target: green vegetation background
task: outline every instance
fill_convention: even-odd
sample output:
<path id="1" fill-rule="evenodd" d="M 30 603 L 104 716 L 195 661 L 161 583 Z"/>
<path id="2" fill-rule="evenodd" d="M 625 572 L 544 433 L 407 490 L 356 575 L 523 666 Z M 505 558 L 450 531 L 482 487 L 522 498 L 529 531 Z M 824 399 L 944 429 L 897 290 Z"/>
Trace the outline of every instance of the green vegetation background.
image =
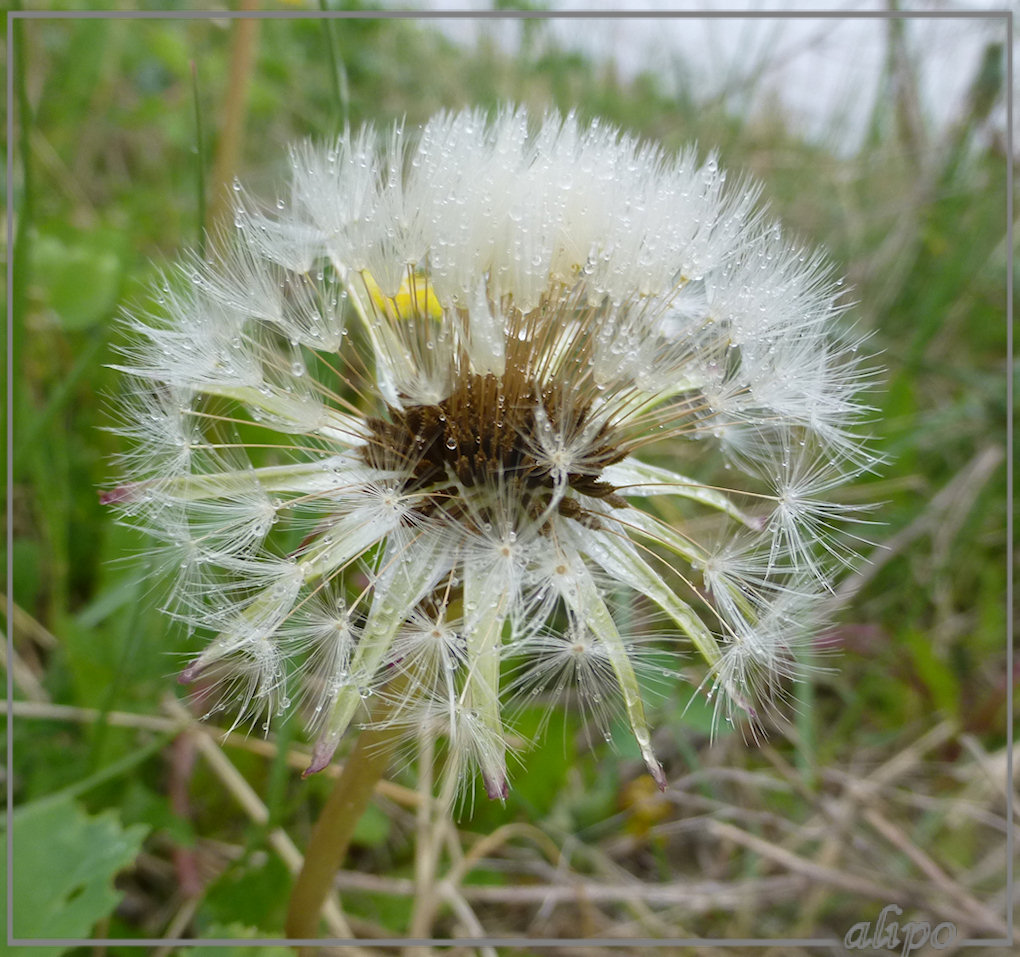
<path id="1" fill-rule="evenodd" d="M 763 809 L 802 822 L 831 785 L 830 771 L 874 767 L 943 721 L 953 732 L 928 759 L 932 807 L 899 823 L 951 875 L 972 869 L 996 837 L 949 814 L 964 737 L 991 754 L 1004 748 L 1007 722 L 1006 605 L 1007 245 L 1006 179 L 1012 171 L 991 116 L 1002 114 L 1003 47 L 990 44 L 965 112 L 947 133 L 935 134 L 890 78 L 875 101 L 868 141 L 852 155 L 800 139 L 779 113 L 750 119 L 699 99 L 695 80 L 671 85 L 650 74 L 626 84 L 610 68 L 549 45 L 541 20 L 524 22 L 521 54 L 511 59 L 491 40 L 472 53 L 455 47 L 417 21 L 373 19 L 326 22 L 309 19 L 260 23 L 244 109 L 226 106 L 235 31 L 226 21 L 21 21 L 16 27 L 14 181 L 6 186 L 15 224 L 13 304 L 13 602 L 6 625 L 14 631 L 14 697 L 38 708 L 15 716 L 12 789 L 15 805 L 15 931 L 24 936 L 161 937 L 182 904 L 177 854 L 208 846 L 226 848 L 218 871 L 202 875 L 186 932 L 204 936 L 273 936 L 280 932 L 289 879 L 268 840 L 281 823 L 301 846 L 329 782 L 299 779 L 282 757 L 300 733 L 286 724 L 271 739 L 270 757 L 231 748 L 230 757 L 268 807 L 268 822 L 253 824 L 200 759 L 188 776 L 188 813 L 171 799 L 176 757 L 170 730 L 119 725 L 115 715 L 162 715 L 183 646 L 152 607 L 136 566 L 123 560 L 145 547 L 139 535 L 115 525 L 97 499 L 119 440 L 104 430 L 119 386 L 111 346 L 121 305 L 143 299 L 159 268 L 201 240 L 203 219 L 215 218 L 224 187 L 213 172 L 231 119 L 240 120 L 234 172 L 259 196 L 271 198 L 283 179 L 289 141 L 333 134 L 343 122 L 423 121 L 438 108 L 511 101 L 601 117 L 672 148 L 693 140 L 719 149 L 724 167 L 752 172 L 783 221 L 844 266 L 884 375 L 874 396 L 876 443 L 890 464 L 846 493 L 848 502 L 881 502 L 857 591 L 829 637 L 840 653 L 800 697 L 789 735 L 774 736 L 764 752 L 753 742 L 716 743 L 744 770 L 795 767 L 803 791 L 745 796 L 750 831 L 769 831 L 752 811 Z M 588 747 L 572 719 L 555 718 L 543 746 L 528 754 L 505 806 L 478 801 L 459 820 L 463 831 L 484 834 L 511 820 L 538 824 L 554 837 L 603 845 L 623 832 L 648 836 L 629 783 L 641 773 L 628 748 Z M 736 926 L 726 911 L 691 920 L 691 935 L 840 933 L 864 912 L 833 897 L 817 907 L 813 927 L 797 926 L 795 904 L 770 915 L 768 923 Z M 414 836 L 384 804 L 362 821 L 356 853 L 359 871 L 410 875 Z M 676 774 L 710 760 L 704 706 L 685 711 L 687 691 L 659 703 L 657 724 L 673 729 L 665 756 Z M 650 837 L 621 862 L 644 881 L 663 881 L 699 870 Z M 405 931 L 409 900 L 364 892 L 344 896 L 349 911 L 391 935 Z M 894 854 L 874 862 L 875 874 L 907 879 L 910 866 Z M 754 873 L 761 864 L 745 851 L 727 874 Z M 474 879 L 498 885 L 511 879 L 495 867 L 477 871 Z M 890 27 L 890 77 L 898 70 L 896 28 Z M 493 914 L 493 932 L 513 933 L 509 917 Z M 89 864 L 77 875 L 67 861 Z"/>

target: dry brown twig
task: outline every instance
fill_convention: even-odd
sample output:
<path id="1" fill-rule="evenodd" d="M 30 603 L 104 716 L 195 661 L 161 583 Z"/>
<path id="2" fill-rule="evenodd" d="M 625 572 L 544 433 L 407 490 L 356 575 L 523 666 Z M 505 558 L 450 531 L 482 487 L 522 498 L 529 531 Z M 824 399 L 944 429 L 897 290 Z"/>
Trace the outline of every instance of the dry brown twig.
<path id="1" fill-rule="evenodd" d="M 112 726 L 171 733 L 199 723 L 189 715 L 186 723 L 167 717 L 132 712 L 110 711 L 42 702 L 14 700 L 11 704 L 13 716 L 31 719 L 68 721 L 85 724 L 93 723 L 101 720 Z M 208 732 L 218 739 L 222 745 L 240 749 L 269 758 L 276 757 L 278 746 L 271 736 L 264 738 L 253 738 L 238 732 L 223 732 L 211 727 Z M 419 802 L 418 792 L 383 779 L 377 786 L 379 795 L 406 807 L 415 808 Z M 304 770 L 310 762 L 310 752 L 299 748 L 290 748 L 286 755 L 286 763 L 291 769 Z M 330 777 L 337 777 L 344 765 L 335 762 L 320 773 Z"/>
<path id="2" fill-rule="evenodd" d="M 10 658 L 8 655 L 7 635 L 0 633 L 0 666 L 5 672 L 10 668 L 15 688 L 29 700 L 35 702 L 46 702 L 50 699 L 45 689 L 36 677 L 34 671 L 21 659 L 16 649 L 12 649 Z"/>

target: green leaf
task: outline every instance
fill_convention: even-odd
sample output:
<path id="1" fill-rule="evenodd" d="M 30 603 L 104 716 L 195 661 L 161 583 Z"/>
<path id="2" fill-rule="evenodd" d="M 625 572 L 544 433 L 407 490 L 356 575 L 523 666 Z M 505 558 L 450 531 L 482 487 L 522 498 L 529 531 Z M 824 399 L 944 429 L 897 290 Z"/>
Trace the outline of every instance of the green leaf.
<path id="1" fill-rule="evenodd" d="M 269 933 L 234 922 L 229 924 L 217 924 L 204 929 L 203 937 L 209 939 L 236 939 L 240 944 L 236 947 L 210 946 L 206 947 L 200 946 L 181 950 L 182 957 L 292 957 L 293 949 L 283 946 L 245 946 L 239 942 L 246 939 L 271 938 L 283 936 L 280 932 Z"/>
<path id="2" fill-rule="evenodd" d="M 109 316 L 118 301 L 123 275 L 123 262 L 114 240 L 100 232 L 77 235 L 68 240 L 50 233 L 40 233 L 32 245 L 31 274 L 34 286 L 41 290 L 47 303 L 59 317 L 64 328 L 70 330 L 84 329 Z"/>
<path id="3" fill-rule="evenodd" d="M 386 841 L 390 831 L 390 819 L 381 809 L 370 803 L 358 820 L 352 836 L 352 842 L 366 847 L 377 847 Z"/>
<path id="4" fill-rule="evenodd" d="M 917 678 L 922 682 L 930 695 L 933 704 L 947 715 L 959 717 L 960 703 L 960 685 L 956 674 L 952 667 L 940 657 L 932 645 L 930 636 L 922 632 L 910 630 L 903 635 L 904 642 L 909 650 Z"/>
<path id="5" fill-rule="evenodd" d="M 267 938 L 282 936 L 279 931 L 285 917 L 288 894 L 293 880 L 284 864 L 274 855 L 269 855 L 263 865 L 255 866 L 250 856 L 229 869 L 208 888 L 202 909 L 202 916 L 212 925 L 231 925 L 230 929 L 217 931 L 202 923 L 201 938 L 222 937 L 226 938 L 259 936 Z"/>
<path id="6" fill-rule="evenodd" d="M 180 847 L 194 847 L 196 840 L 195 830 L 191 820 L 174 812 L 169 797 L 154 792 L 136 778 L 131 778 L 127 783 L 120 786 L 121 799 L 119 803 L 123 817 L 128 822 L 144 822 L 151 832 L 162 832 Z"/>
<path id="7" fill-rule="evenodd" d="M 19 809 L 13 817 L 13 936 L 26 939 L 89 938 L 96 922 L 110 914 L 120 902 L 122 894 L 112 886 L 115 875 L 134 861 L 148 832 L 144 824 L 124 828 L 113 810 L 89 817 L 75 801 L 38 801 Z M 14 948 L 7 950 L 8 954 L 61 954 L 66 948 Z"/>
<path id="8" fill-rule="evenodd" d="M 724 720 L 717 720 L 717 713 L 713 703 L 698 691 L 677 701 L 673 720 L 679 725 L 694 732 L 717 739 L 733 733 L 733 726 Z"/>
<path id="9" fill-rule="evenodd" d="M 511 782 L 510 799 L 513 806 L 519 806 L 525 810 L 532 821 L 542 820 L 550 813 L 565 783 L 568 772 L 577 759 L 577 722 L 572 714 L 569 718 L 566 709 L 545 702 L 540 704 L 523 706 L 514 716 L 513 733 L 526 741 L 537 743 L 527 750 L 523 763 L 525 770 L 514 775 Z M 498 827 L 502 820 L 493 822 L 492 828 Z M 630 740 L 629 727 L 626 735 Z"/>

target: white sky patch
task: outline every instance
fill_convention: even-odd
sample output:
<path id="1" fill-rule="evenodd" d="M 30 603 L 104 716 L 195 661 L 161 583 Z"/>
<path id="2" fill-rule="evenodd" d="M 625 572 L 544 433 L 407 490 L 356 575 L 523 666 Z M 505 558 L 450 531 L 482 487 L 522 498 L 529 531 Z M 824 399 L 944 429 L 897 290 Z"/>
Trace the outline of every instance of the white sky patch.
<path id="1" fill-rule="evenodd" d="M 877 97 L 882 94 L 890 31 L 887 18 L 850 19 L 843 14 L 888 11 L 887 3 L 872 0 L 646 0 L 633 6 L 605 0 L 548 0 L 548 12 L 606 11 L 606 18 L 576 19 L 548 18 L 540 31 L 532 31 L 533 53 L 541 49 L 543 32 L 563 48 L 583 52 L 598 61 L 611 60 L 623 79 L 647 72 L 657 73 L 667 90 L 688 87 L 699 102 L 723 104 L 733 112 L 752 115 L 777 104 L 804 133 L 853 152 L 866 133 Z M 909 56 L 919 70 L 921 109 L 927 125 L 935 133 L 947 130 L 966 108 L 967 95 L 987 43 L 1006 40 L 1003 19 L 939 17 L 906 21 L 906 41 Z M 442 18 L 431 22 L 446 35 L 468 45 L 485 36 L 509 53 L 521 50 L 526 26 L 519 20 Z M 941 14 L 1009 9 L 1004 0 L 954 0 L 948 2 L 905 0 L 902 11 Z M 767 18 L 725 17 L 627 18 L 612 14 L 634 9 L 692 14 L 731 13 L 829 13 L 833 16 Z M 492 11 L 490 0 L 419 0 L 409 6 L 447 11 Z M 1006 123 L 1000 109 L 999 128 Z"/>

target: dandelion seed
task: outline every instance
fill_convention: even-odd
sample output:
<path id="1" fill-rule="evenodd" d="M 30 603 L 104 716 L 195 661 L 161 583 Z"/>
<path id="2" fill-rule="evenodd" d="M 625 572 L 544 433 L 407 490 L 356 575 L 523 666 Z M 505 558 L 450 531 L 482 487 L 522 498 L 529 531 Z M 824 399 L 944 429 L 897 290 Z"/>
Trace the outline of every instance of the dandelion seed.
<path id="1" fill-rule="evenodd" d="M 699 165 L 693 150 L 672 156 L 605 126 L 506 108 L 490 119 L 478 112 L 440 114 L 419 131 L 346 133 L 329 147 L 301 146 L 293 152 L 291 197 L 263 213 L 237 183 L 234 242 L 211 264 L 193 257 L 164 282 L 153 312 L 129 317 L 121 368 L 133 383 L 118 426 L 132 447 L 122 457 L 123 480 L 103 499 L 170 549 L 181 571 L 169 610 L 209 642 L 182 677 L 212 676 L 244 717 L 297 708 L 318 733 L 312 770 L 323 767 L 367 700 L 389 700 L 389 724 L 444 736 L 458 774 L 480 770 L 490 797 L 507 794 L 504 705 L 541 689 L 570 690 L 603 737 L 618 714 L 629 722 L 651 775 L 664 786 L 642 699 L 649 669 L 638 666 L 651 633 L 634 634 L 626 608 L 665 620 L 665 649 L 698 651 L 723 712 L 762 713 L 798 673 L 795 636 L 850 553 L 837 528 L 850 514 L 824 496 L 873 463 L 857 432 L 863 369 L 856 341 L 837 329 L 844 301 L 823 260 L 794 247 L 760 209 L 755 186 L 727 182 L 714 157 Z M 715 444 L 727 460 L 727 489 L 688 475 L 688 465 Z M 708 541 L 698 541 L 706 515 L 716 519 Z"/>

